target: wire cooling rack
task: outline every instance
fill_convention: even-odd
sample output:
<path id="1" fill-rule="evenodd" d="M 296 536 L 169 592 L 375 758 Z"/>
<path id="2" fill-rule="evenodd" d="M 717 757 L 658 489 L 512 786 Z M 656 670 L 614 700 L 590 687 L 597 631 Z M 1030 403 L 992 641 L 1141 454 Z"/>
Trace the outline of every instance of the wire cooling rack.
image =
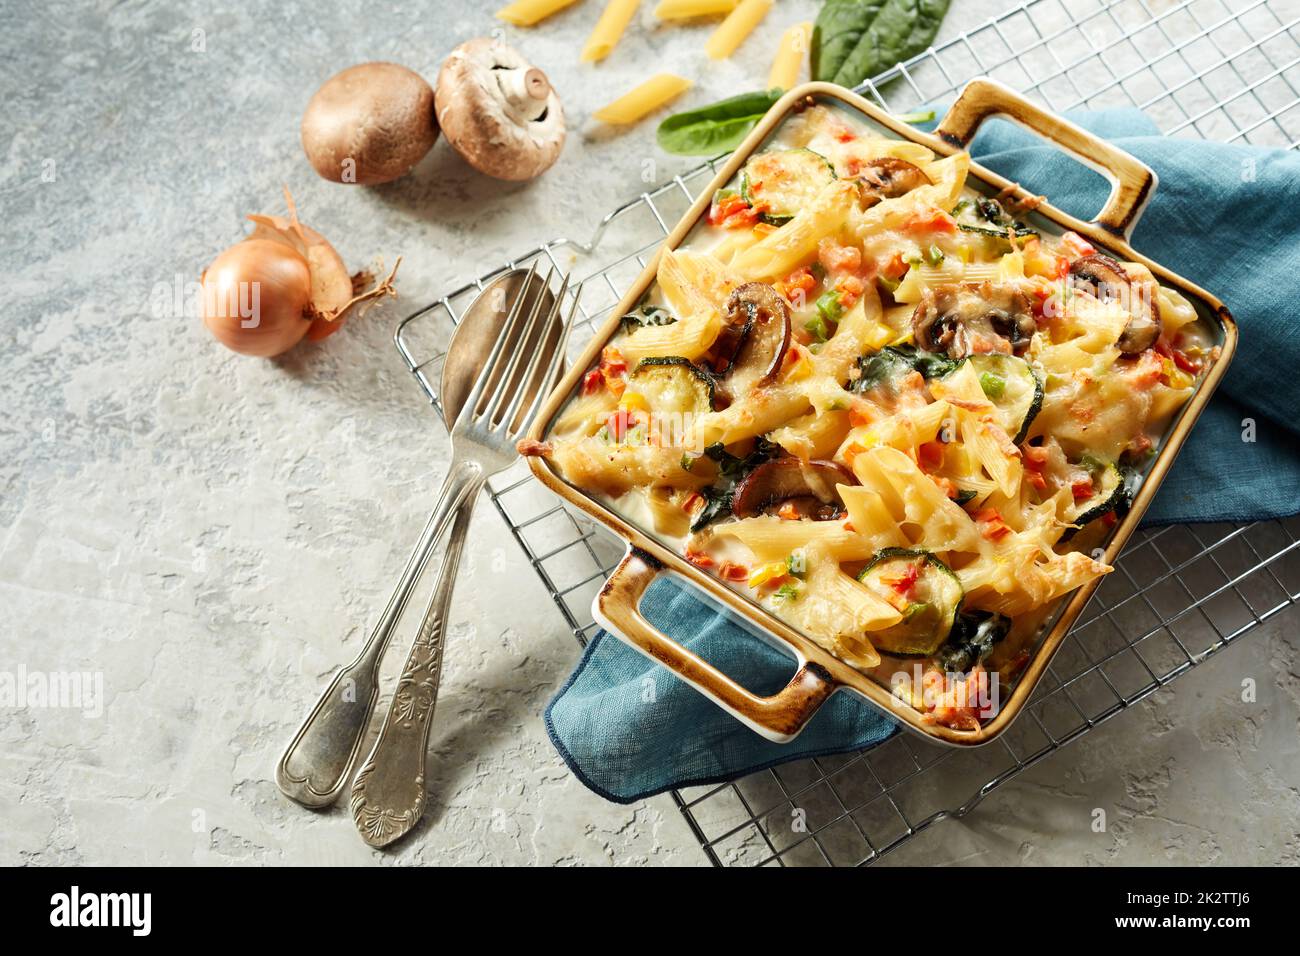
<path id="1" fill-rule="evenodd" d="M 716 865 L 850 865 L 870 863 L 943 818 L 964 815 L 1004 782 L 1173 680 L 1300 598 L 1300 520 L 1239 525 L 1172 526 L 1136 534 L 1053 661 L 1024 715 L 995 744 L 968 751 L 945 749 L 905 733 L 860 753 L 799 761 L 720 785 L 672 792 L 672 796 L 710 861 Z M 1300 48 L 1297 0 L 1161 2 L 1157 0 L 1032 0 L 867 82 L 859 91 L 896 113 L 951 96 L 969 79 L 987 74 L 1056 110 L 1121 106 L 1141 107 L 1166 133 L 1293 148 L 1300 144 Z M 586 277 L 573 340 L 577 348 L 621 297 L 650 254 L 716 171 L 716 159 L 637 197 L 607 215 L 588 242 L 554 239 L 460 288 L 401 322 L 395 344 L 434 406 L 443 347 L 454 323 L 485 284 L 504 271 L 535 261 Z M 594 633 L 591 600 L 623 553 L 621 544 L 584 516 L 559 505 L 521 464 L 490 482 L 489 495 L 581 644 Z"/>

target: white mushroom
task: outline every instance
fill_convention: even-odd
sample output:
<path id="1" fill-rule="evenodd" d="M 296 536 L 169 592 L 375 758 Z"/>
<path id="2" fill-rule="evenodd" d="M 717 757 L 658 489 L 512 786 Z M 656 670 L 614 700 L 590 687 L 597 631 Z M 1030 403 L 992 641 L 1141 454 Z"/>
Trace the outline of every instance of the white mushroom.
<path id="1" fill-rule="evenodd" d="M 487 175 L 506 180 L 526 180 L 538 176 L 554 163 L 562 148 L 566 129 L 561 104 L 543 72 L 530 65 L 514 48 L 494 39 L 477 38 L 460 45 L 450 54 L 441 69 L 436 86 L 435 103 L 437 120 L 445 137 L 469 164 Z"/>

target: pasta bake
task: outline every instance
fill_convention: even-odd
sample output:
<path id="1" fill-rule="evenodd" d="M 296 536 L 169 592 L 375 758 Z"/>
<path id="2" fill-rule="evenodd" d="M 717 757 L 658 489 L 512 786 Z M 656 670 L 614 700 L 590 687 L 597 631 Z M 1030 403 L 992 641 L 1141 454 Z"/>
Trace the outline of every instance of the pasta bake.
<path id="1" fill-rule="evenodd" d="M 1161 436 L 1218 353 L 1192 304 L 1137 263 L 1118 261 L 1076 234 L 1053 235 L 1031 225 L 1032 210 L 969 187 L 967 153 L 940 157 L 924 146 L 879 135 L 846 111 L 811 103 L 787 120 L 714 199 L 706 218 L 678 248 L 661 250 L 655 282 L 551 424 L 545 440 L 523 450 L 546 458 L 565 480 L 603 501 L 825 648 L 943 726 L 975 730 L 987 716 L 972 705 L 971 683 L 1015 682 L 1046 619 L 1064 595 L 1110 572 L 1098 547 L 1125 509 Z"/>

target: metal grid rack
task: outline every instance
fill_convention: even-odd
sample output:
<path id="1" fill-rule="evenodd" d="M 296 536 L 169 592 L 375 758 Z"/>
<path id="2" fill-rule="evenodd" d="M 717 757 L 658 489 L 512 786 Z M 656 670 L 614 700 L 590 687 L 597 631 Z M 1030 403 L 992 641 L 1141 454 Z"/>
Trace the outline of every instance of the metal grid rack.
<path id="1" fill-rule="evenodd" d="M 798 761 L 717 786 L 673 792 L 672 797 L 714 865 L 849 865 L 870 863 L 943 818 L 964 815 L 1004 782 L 1171 681 L 1300 598 L 1300 520 L 1239 525 L 1174 526 L 1137 533 L 1053 661 L 1024 716 L 994 744 L 970 752 L 943 748 L 905 733 L 860 753 Z M 1300 144 L 1300 17 L 1295 0 L 1164 0 L 1031 0 L 865 83 L 860 92 L 896 113 L 950 97 L 969 79 L 983 74 L 1002 80 L 1056 111 L 1123 106 L 1140 107 L 1168 133 L 1292 148 Z M 574 347 L 595 330 L 675 222 L 716 172 L 715 159 L 681 175 L 610 212 L 587 243 L 554 239 L 464 286 L 402 321 L 396 336 L 399 352 L 434 405 L 443 344 L 465 307 L 492 277 L 535 260 L 585 274 Z M 584 516 L 559 505 L 521 464 L 490 482 L 490 496 L 581 644 L 595 632 L 590 601 L 621 556 L 622 545 Z M 794 808 L 804 811 L 806 829 L 790 832 Z"/>

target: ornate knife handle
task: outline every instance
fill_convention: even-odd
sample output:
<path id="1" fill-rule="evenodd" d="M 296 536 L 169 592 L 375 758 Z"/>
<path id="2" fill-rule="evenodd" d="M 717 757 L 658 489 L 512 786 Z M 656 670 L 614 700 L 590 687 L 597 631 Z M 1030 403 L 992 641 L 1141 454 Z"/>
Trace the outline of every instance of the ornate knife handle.
<path id="1" fill-rule="evenodd" d="M 480 469 L 462 462 L 453 462 L 440 492 L 438 502 L 428 520 L 381 617 L 357 658 L 336 673 L 280 758 L 276 768 L 276 782 L 283 793 L 306 807 L 321 808 L 333 803 L 346 784 L 369 725 L 378 691 L 379 664 L 396 624 L 444 531 L 463 506 L 470 509 L 483 480 Z"/>
<path id="2" fill-rule="evenodd" d="M 474 498 L 465 501 L 457 515 L 429 602 L 378 738 L 353 782 L 350 805 L 354 821 L 366 844 L 381 848 L 409 832 L 421 818 L 426 806 L 426 783 L 425 772 L 428 738 L 439 687 L 449 608 L 464 544 L 467 537 Z"/>

